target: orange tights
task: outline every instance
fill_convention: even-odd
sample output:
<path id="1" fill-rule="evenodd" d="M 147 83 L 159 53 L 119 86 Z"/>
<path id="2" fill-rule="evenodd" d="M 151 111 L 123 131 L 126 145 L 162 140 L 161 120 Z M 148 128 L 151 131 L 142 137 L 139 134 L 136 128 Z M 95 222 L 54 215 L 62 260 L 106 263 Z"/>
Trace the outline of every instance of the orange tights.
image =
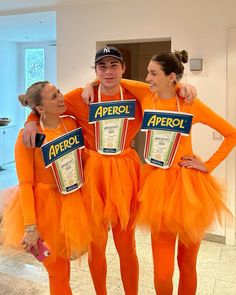
<path id="1" fill-rule="evenodd" d="M 58 257 L 55 262 L 56 263 L 49 263 L 45 262 L 44 265 L 48 273 L 49 277 L 50 291 L 50 295 L 57 295 L 61 294 L 66 295 L 72 295 L 72 292 L 70 286 L 70 264 L 69 260 L 66 260 Z"/>
<path id="2" fill-rule="evenodd" d="M 135 234 L 134 230 L 129 228 L 124 231 L 121 230 L 120 225 L 118 225 L 112 229 L 114 242 L 120 259 L 120 271 L 124 289 L 126 295 L 138 295 L 138 284 L 139 270 L 138 261 L 136 253 L 135 240 Z M 95 289 L 97 295 L 107 295 L 106 282 L 107 266 L 105 253 L 106 249 L 107 239 L 107 235 L 103 245 L 98 247 L 92 243 L 90 248 L 89 263 L 90 271 Z"/>
<path id="3" fill-rule="evenodd" d="M 157 239 L 152 236 L 152 246 L 154 269 L 154 282 L 156 293 L 159 295 L 172 295 L 173 289 L 172 277 L 174 270 L 174 262 L 175 250 L 176 236 L 169 232 L 161 232 Z M 180 275 L 179 282 L 178 291 L 178 295 L 196 295 L 197 281 L 196 264 L 198 251 L 200 246 L 200 242 L 187 247 L 179 241 L 178 244 L 178 253 L 177 258 Z"/>

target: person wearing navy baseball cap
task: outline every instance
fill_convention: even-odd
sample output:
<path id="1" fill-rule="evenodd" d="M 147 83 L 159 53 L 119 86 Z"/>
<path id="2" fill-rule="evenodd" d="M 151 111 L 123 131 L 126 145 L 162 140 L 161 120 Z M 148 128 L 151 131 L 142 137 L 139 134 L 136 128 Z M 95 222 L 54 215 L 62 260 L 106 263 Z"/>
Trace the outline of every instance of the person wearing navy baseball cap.
<path id="1" fill-rule="evenodd" d="M 116 48 L 111 46 L 107 46 L 105 47 L 100 49 L 96 52 L 95 59 L 95 64 L 100 60 L 105 57 L 113 57 L 123 62 L 123 57 L 119 49 Z"/>
<path id="2" fill-rule="evenodd" d="M 132 146 L 133 141 L 140 129 L 142 118 L 142 113 L 140 103 L 136 100 L 135 113 L 135 120 L 129 120 L 125 134 L 122 132 L 112 132 L 118 135 L 123 135 L 111 140 L 115 143 L 122 139 L 122 151 L 118 154 L 102 154 L 97 147 L 97 142 L 101 139 L 98 135 L 98 130 L 103 136 L 106 132 L 122 129 L 125 125 L 117 119 L 113 119 L 106 123 L 103 131 L 101 133 L 99 128 L 94 128 L 94 124 L 89 124 L 88 121 L 90 107 L 83 102 L 82 96 L 83 88 L 78 88 L 64 95 L 65 103 L 67 109 L 66 113 L 75 117 L 83 130 L 84 141 L 86 148 L 83 154 L 84 166 L 84 173 L 85 181 L 81 189 L 91 225 L 93 237 L 93 241 L 90 245 L 89 250 L 89 266 L 95 290 L 97 295 L 107 295 L 106 281 L 107 273 L 106 250 L 108 235 L 108 228 L 111 227 L 114 242 L 119 255 L 121 276 L 125 295 L 138 295 L 139 266 L 136 251 L 134 222 L 139 204 L 138 194 L 141 163 L 138 154 Z M 93 87 L 94 94 L 93 101 L 97 103 L 106 103 L 136 99 L 129 91 L 121 86 L 120 82 L 126 67 L 122 54 L 119 49 L 107 45 L 96 52 L 94 61 L 95 63 L 95 71 L 99 84 Z M 34 129 L 31 124 L 25 132 L 26 144 L 34 141 L 30 139 L 33 128 L 35 133 L 37 132 L 37 126 L 34 121 Z M 110 143 L 106 139 L 102 138 L 104 142 Z"/>
<path id="3" fill-rule="evenodd" d="M 83 130 L 83 134 L 86 150 L 83 154 L 84 166 L 84 174 L 85 182 L 81 189 L 91 226 L 93 241 L 90 245 L 89 250 L 89 266 L 95 290 L 97 295 L 107 295 L 106 278 L 107 274 L 106 247 L 108 236 L 108 229 L 111 225 L 115 245 L 120 259 L 120 269 L 125 295 L 138 295 L 138 285 L 139 269 L 135 243 L 135 233 L 133 225 L 138 205 L 138 185 L 140 166 L 140 160 L 138 154 L 131 146 L 133 139 L 140 129 L 141 121 L 141 108 L 139 102 L 136 102 L 135 115 L 135 120 L 130 120 L 127 127 L 127 131 L 123 139 L 124 145 L 121 153 L 114 155 L 110 155 L 102 154 L 97 151 L 96 140 L 96 131 L 93 125 L 88 123 L 89 113 L 89 108 L 82 100 L 82 88 L 78 88 L 63 96 L 67 109 L 66 113 L 74 116 Z M 131 93 L 120 86 L 120 81 L 125 70 L 125 64 L 121 52 L 116 48 L 111 46 L 107 46 L 98 50 L 95 56 L 95 70 L 97 78 L 100 82 L 100 85 L 94 87 L 95 94 L 93 99 L 97 102 L 106 102 L 135 99 Z M 116 126 L 121 125 L 114 119 L 111 123 Z M 26 124 L 25 131 L 29 127 L 32 122 Z"/>

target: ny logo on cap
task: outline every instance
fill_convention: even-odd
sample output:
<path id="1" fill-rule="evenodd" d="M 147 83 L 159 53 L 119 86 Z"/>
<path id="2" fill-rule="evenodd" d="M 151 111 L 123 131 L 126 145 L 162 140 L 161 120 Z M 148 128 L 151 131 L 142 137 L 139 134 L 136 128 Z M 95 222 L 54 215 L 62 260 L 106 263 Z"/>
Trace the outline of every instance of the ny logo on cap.
<path id="1" fill-rule="evenodd" d="M 109 47 L 105 47 L 103 51 L 103 53 L 110 53 L 110 48 Z"/>

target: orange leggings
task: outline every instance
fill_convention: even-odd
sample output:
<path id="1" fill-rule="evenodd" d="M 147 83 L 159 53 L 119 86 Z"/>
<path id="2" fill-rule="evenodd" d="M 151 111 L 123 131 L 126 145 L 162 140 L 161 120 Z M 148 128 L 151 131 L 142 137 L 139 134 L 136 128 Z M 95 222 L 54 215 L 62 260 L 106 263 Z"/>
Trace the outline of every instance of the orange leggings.
<path id="1" fill-rule="evenodd" d="M 49 277 L 50 291 L 50 295 L 57 295 L 61 294 L 66 295 L 72 295 L 72 292 L 70 286 L 70 264 L 69 260 L 63 259 L 58 257 L 55 262 L 55 263 L 46 262 L 46 261 L 43 263 L 48 273 Z"/>
<path id="2" fill-rule="evenodd" d="M 135 234 L 134 229 L 129 228 L 124 231 L 121 230 L 120 225 L 118 225 L 112 229 L 114 242 L 120 259 L 120 271 L 124 289 L 126 295 L 138 295 L 138 284 L 139 270 L 138 261 L 136 253 L 135 240 Z M 107 235 L 103 245 L 99 247 L 93 244 L 91 244 L 89 256 L 89 263 L 90 271 L 92 278 L 95 290 L 97 295 L 107 295 L 106 282 L 107 266 L 105 253 L 106 249 L 107 241 Z"/>
<path id="3" fill-rule="evenodd" d="M 156 293 L 159 295 L 172 295 L 173 289 L 173 285 L 172 280 L 174 269 L 174 262 L 175 250 L 176 236 L 169 232 L 162 232 L 156 239 L 152 234 L 152 246 L 154 269 L 154 282 Z M 195 295 L 197 287 L 197 281 L 196 264 L 198 251 L 200 246 L 200 242 L 187 247 L 179 241 L 178 244 L 178 253 L 177 258 L 180 275 L 179 280 L 178 295 Z"/>

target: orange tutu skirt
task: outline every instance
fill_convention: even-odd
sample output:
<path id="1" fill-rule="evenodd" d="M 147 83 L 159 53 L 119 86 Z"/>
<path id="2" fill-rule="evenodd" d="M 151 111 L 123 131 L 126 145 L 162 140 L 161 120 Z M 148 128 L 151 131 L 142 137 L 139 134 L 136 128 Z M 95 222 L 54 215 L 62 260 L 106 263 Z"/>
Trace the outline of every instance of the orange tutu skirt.
<path id="1" fill-rule="evenodd" d="M 139 185 L 140 169 L 140 160 L 135 150 L 131 148 L 124 150 L 120 155 L 102 155 L 95 151 L 85 149 L 84 156 L 85 163 L 84 168 L 85 182 L 82 189 L 85 204 L 90 215 L 94 234 L 102 235 L 102 228 L 106 227 L 110 222 L 113 228 L 119 222 L 122 229 L 126 229 L 129 222 L 134 219 L 134 217 L 137 211 L 138 201 L 137 203 Z"/>
<path id="2" fill-rule="evenodd" d="M 14 197 L 18 189 L 18 188 L 17 184 L 16 186 L 13 186 L 6 189 L 0 190 L 0 218 L 2 218 L 3 214 L 4 211 L 6 207 Z"/>
<path id="3" fill-rule="evenodd" d="M 157 237 L 160 231 L 164 229 L 179 235 L 179 239 L 186 245 L 197 242 L 203 238 L 206 229 L 210 227 L 216 216 L 221 223 L 221 215 L 224 210 L 229 212 L 225 205 L 223 198 L 223 189 L 211 175 L 198 171 L 194 169 L 190 169 L 175 167 L 168 169 L 161 169 L 145 164 L 142 169 L 141 178 L 141 187 L 139 196 L 141 203 L 137 219 L 137 224 L 142 225 L 149 226 L 153 235 Z"/>
<path id="4" fill-rule="evenodd" d="M 64 196 L 59 193 L 55 185 L 49 184 L 37 183 L 34 188 L 35 203 L 35 207 L 38 230 L 43 240 L 50 250 L 51 254 L 49 259 L 53 260 L 58 256 L 65 258 L 70 258 L 71 255 L 81 256 L 87 249 L 92 239 L 91 234 L 90 227 L 84 206 L 82 196 L 80 190 Z M 1 239 L 5 247 L 6 246 L 12 246 L 22 250 L 21 242 L 24 235 L 24 224 L 19 195 L 19 190 L 17 190 L 13 198 L 6 207 L 3 212 L 3 219 L 1 225 Z"/>

